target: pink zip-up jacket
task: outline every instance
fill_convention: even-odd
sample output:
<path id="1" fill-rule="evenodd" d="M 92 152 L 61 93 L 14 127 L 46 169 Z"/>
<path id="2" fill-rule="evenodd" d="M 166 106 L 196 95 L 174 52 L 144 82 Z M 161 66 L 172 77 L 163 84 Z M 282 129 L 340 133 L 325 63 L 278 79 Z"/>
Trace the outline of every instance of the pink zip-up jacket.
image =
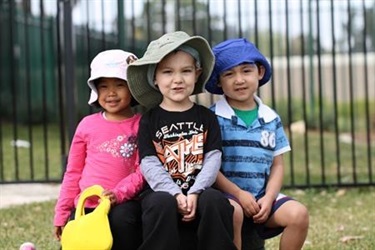
<path id="1" fill-rule="evenodd" d="M 64 226 L 68 221 L 71 211 L 77 204 L 80 193 L 86 188 L 92 185 L 97 184 L 101 185 L 104 189 L 114 191 L 118 203 L 122 203 L 135 197 L 144 186 L 145 181 L 140 171 L 137 141 L 137 135 L 141 114 L 136 114 L 131 118 L 121 121 L 109 121 L 103 118 L 103 114 L 100 112 L 88 116 L 82 119 L 77 128 L 70 148 L 67 167 L 62 183 L 59 197 L 56 204 L 55 209 L 54 226 Z M 84 206 L 92 208 L 97 206 L 97 199 L 88 199 Z"/>

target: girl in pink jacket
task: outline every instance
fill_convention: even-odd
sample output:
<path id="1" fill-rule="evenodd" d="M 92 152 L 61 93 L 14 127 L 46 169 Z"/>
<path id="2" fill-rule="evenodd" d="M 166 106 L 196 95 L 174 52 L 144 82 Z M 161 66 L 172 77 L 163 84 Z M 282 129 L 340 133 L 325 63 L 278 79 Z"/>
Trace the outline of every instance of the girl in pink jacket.
<path id="1" fill-rule="evenodd" d="M 140 206 L 135 198 L 143 187 L 145 182 L 139 168 L 138 161 L 137 134 L 141 115 L 133 113 L 132 106 L 137 104 L 130 93 L 127 83 L 127 68 L 130 61 L 136 59 L 133 54 L 120 50 L 107 50 L 98 54 L 91 63 L 91 75 L 87 82 L 92 92 L 88 104 L 101 107 L 102 111 L 84 117 L 78 125 L 70 148 L 67 167 L 64 175 L 58 200 L 55 209 L 54 225 L 56 238 L 60 240 L 63 228 L 69 219 L 73 219 L 76 205 L 81 192 L 86 188 L 95 184 L 101 185 L 105 190 L 103 194 L 109 198 L 112 206 L 108 216 L 113 238 L 113 249 L 136 249 L 141 241 L 141 237 Z M 98 204 L 98 200 L 93 198 L 86 201 L 85 205 L 86 213 L 91 212 Z"/>

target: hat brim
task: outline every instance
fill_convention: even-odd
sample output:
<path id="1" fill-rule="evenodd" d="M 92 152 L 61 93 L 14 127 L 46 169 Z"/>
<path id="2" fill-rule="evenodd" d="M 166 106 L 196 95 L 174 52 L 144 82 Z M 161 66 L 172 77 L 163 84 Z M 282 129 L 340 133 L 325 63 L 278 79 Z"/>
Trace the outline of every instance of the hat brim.
<path id="1" fill-rule="evenodd" d="M 178 48 L 179 46 L 184 45 L 190 46 L 198 51 L 200 57 L 202 68 L 202 73 L 198 79 L 192 94 L 198 94 L 203 92 L 204 86 L 209 78 L 214 66 L 214 56 L 208 43 L 205 39 L 199 36 L 186 37 L 187 38 L 175 43 L 171 46 L 165 46 L 165 49 L 162 48 L 156 56 L 148 56 L 147 50 L 144 56 L 128 66 L 127 74 L 130 91 L 134 98 L 143 106 L 150 108 L 160 104 L 163 98 L 161 93 L 150 85 L 148 82 L 147 76 L 148 66 L 151 64 L 157 64 L 167 55 Z"/>

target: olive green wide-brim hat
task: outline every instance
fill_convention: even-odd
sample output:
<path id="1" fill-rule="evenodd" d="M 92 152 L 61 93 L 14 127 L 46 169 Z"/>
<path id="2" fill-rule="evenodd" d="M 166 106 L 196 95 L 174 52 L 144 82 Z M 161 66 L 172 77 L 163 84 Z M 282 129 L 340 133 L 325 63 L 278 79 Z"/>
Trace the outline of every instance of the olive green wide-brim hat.
<path id="1" fill-rule="evenodd" d="M 174 32 L 168 33 L 151 42 L 142 58 L 135 61 L 128 66 L 127 75 L 129 88 L 133 97 L 142 105 L 148 108 L 152 108 L 161 103 L 162 99 L 162 94 L 148 82 L 148 67 L 152 64 L 156 65 L 166 56 L 182 45 L 190 46 L 191 47 L 198 51 L 201 63 L 202 72 L 197 81 L 192 95 L 198 94 L 203 92 L 205 84 L 209 78 L 214 66 L 214 56 L 208 43 L 207 40 L 200 36 L 190 36 L 186 33 L 182 31 L 178 31 Z"/>

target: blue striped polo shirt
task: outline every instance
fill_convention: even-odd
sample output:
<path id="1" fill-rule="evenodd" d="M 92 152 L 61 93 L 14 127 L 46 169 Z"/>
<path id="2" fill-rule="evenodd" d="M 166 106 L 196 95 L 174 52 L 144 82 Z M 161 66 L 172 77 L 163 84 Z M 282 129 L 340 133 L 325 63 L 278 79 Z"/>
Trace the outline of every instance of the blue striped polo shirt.
<path id="1" fill-rule="evenodd" d="M 274 157 L 291 150 L 290 146 L 282 125 L 279 115 L 273 110 L 262 102 L 260 98 L 254 95 L 255 100 L 258 105 L 258 117 L 249 127 L 237 116 L 224 97 L 211 107 L 211 110 L 215 112 L 219 123 L 222 135 L 223 157 L 222 166 L 221 170 L 226 177 L 242 189 L 250 192 L 258 199 L 264 195 L 266 186 L 270 173 Z"/>

